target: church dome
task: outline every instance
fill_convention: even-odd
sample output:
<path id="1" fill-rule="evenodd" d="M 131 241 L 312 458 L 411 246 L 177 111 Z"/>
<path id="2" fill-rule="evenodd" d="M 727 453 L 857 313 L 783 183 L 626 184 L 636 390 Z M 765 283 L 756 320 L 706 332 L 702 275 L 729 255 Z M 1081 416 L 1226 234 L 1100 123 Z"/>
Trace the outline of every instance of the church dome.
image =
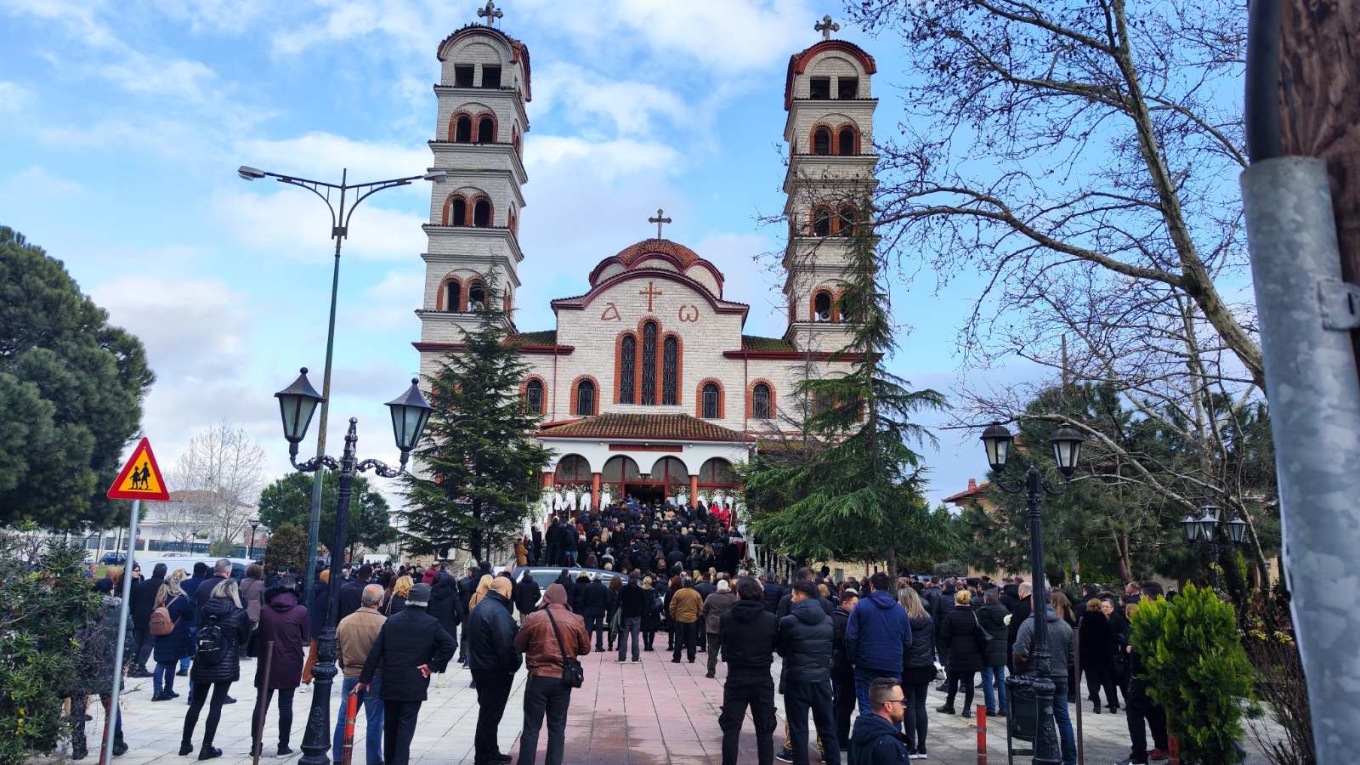
<path id="1" fill-rule="evenodd" d="M 653 271 L 672 272 L 697 284 L 717 298 L 722 298 L 723 275 L 715 266 L 688 247 L 667 239 L 650 238 L 631 245 L 600 262 L 589 276 L 592 288 L 604 282 L 632 271 Z"/>

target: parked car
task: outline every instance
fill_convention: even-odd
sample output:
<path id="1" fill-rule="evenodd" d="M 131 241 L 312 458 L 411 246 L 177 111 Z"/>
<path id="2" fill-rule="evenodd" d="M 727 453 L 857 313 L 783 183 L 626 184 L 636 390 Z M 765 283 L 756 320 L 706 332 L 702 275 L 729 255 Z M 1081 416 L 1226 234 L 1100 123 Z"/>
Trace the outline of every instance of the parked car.
<path id="1" fill-rule="evenodd" d="M 520 566 L 513 569 L 511 573 L 514 581 L 518 582 L 525 570 L 529 570 L 531 576 L 540 587 L 544 590 L 558 579 L 563 568 L 567 570 L 572 581 L 576 581 L 583 572 L 590 575 L 592 579 L 602 579 L 606 584 L 610 584 L 612 579 L 620 579 L 625 586 L 630 578 L 622 572 L 596 568 L 536 566 Z"/>
<path id="2" fill-rule="evenodd" d="M 111 551 L 104 554 L 101 559 L 101 563 L 105 565 L 123 565 L 126 561 L 126 555 L 115 551 Z"/>

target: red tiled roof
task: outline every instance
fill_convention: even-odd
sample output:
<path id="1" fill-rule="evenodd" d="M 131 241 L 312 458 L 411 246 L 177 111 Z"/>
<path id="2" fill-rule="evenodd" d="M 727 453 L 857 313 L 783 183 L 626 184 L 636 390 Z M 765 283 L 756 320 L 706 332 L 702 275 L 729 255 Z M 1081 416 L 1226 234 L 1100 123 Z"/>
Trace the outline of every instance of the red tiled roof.
<path id="1" fill-rule="evenodd" d="M 539 432 L 540 437 L 677 440 L 690 441 L 718 441 L 735 442 L 748 440 L 743 434 L 691 416 L 682 414 L 642 414 L 604 413 L 564 424 L 544 426 Z"/>
<path id="2" fill-rule="evenodd" d="M 742 335 L 742 351 L 796 351 L 792 342 L 782 338 L 776 338 Z"/>
<path id="3" fill-rule="evenodd" d="M 942 502 L 961 502 L 978 497 L 984 496 L 986 492 L 991 486 L 991 482 L 985 482 L 980 485 L 973 479 L 969 479 L 969 484 L 967 489 L 943 499 Z"/>
<path id="4" fill-rule="evenodd" d="M 511 339 L 529 346 L 548 345 L 552 345 L 556 344 L 557 330 L 545 330 L 541 331 L 520 332 L 514 335 Z"/>
<path id="5" fill-rule="evenodd" d="M 680 262 L 682 268 L 687 268 L 700 260 L 700 256 L 688 247 L 666 239 L 650 238 L 634 244 L 620 251 L 614 256 L 626 265 L 630 265 L 636 260 L 647 254 L 658 253 L 671 256 Z"/>

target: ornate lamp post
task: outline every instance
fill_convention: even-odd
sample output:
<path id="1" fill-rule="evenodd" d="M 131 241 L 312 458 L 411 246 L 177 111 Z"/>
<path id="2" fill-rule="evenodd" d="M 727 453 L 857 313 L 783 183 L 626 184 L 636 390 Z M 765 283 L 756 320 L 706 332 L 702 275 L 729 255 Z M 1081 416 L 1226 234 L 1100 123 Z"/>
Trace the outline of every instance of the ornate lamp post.
<path id="1" fill-rule="evenodd" d="M 1200 516 L 1188 515 L 1181 521 L 1187 543 L 1193 545 L 1200 540 L 1208 541 L 1211 564 L 1210 569 L 1211 583 L 1215 590 L 1219 588 L 1219 578 L 1217 564 L 1219 559 L 1218 532 L 1219 527 L 1226 527 L 1230 542 L 1235 546 L 1244 543 L 1248 524 L 1244 520 L 1237 518 L 1229 511 L 1229 520 L 1220 520 L 1218 506 L 1206 505 L 1200 509 Z"/>
<path id="2" fill-rule="evenodd" d="M 316 457 L 325 455 L 329 408 L 327 399 L 330 393 L 341 249 L 354 211 L 363 200 L 380 191 L 408 185 L 420 179 L 442 184 L 448 175 L 443 170 L 434 170 L 421 175 L 353 184 L 347 183 L 347 169 L 342 169 L 342 178 L 339 184 L 280 174 L 243 165 L 238 168 L 238 176 L 247 182 L 273 177 L 278 182 L 307 189 L 327 204 L 332 220 L 331 236 L 334 240 L 334 258 L 321 403 L 321 420 L 317 440 Z M 322 476 L 318 471 L 313 485 L 308 532 L 306 569 L 303 573 L 304 602 L 311 603 L 312 584 L 315 573 L 315 556 L 318 543 L 322 484 Z M 353 201 L 349 201 L 349 193 L 355 194 Z M 332 202 L 333 195 L 338 206 Z"/>
<path id="3" fill-rule="evenodd" d="M 394 469 L 377 460 L 370 459 L 359 461 L 356 456 L 357 436 L 357 418 L 350 418 L 342 457 L 338 460 L 323 454 L 301 463 L 297 462 L 298 446 L 305 436 L 311 419 L 323 397 L 315 391 L 307 378 L 307 369 L 303 368 L 299 377 L 287 388 L 275 394 L 279 401 L 285 438 L 289 443 L 290 463 L 301 472 L 317 472 L 323 468 L 339 471 L 336 517 L 330 557 L 330 570 L 326 626 L 319 638 L 318 662 L 313 670 L 314 690 L 302 747 L 304 753 L 300 760 L 301 765 L 328 765 L 332 761 L 329 753 L 332 731 L 329 718 L 331 685 L 337 672 L 336 618 L 338 614 L 342 566 L 347 538 L 348 512 L 355 473 L 371 470 L 384 477 L 395 478 L 404 471 L 411 452 L 419 441 L 432 410 L 418 388 L 418 380 L 413 378 L 410 388 L 386 405 L 390 408 L 396 445 L 400 451 L 400 465 Z"/>
<path id="4" fill-rule="evenodd" d="M 256 517 L 251 517 L 248 521 L 251 531 L 248 544 L 247 558 L 253 560 L 253 543 L 256 531 L 261 524 L 260 518 Z"/>
<path id="5" fill-rule="evenodd" d="M 995 484 L 1008 494 L 1026 494 L 1030 532 L 1031 573 L 1034 603 L 1034 627 L 1031 657 L 1032 675 L 1013 675 L 1006 680 L 1010 690 L 1028 686 L 1036 698 L 1038 719 L 1032 763 L 1047 765 L 1061 762 L 1054 710 L 1055 685 L 1051 677 L 1047 621 L 1043 614 L 1047 604 L 1043 565 L 1041 498 L 1044 493 L 1058 495 L 1065 492 L 1079 459 L 1084 437 L 1080 432 L 1065 426 L 1058 429 L 1050 440 L 1056 462 L 1064 480 L 1059 486 L 1049 486 L 1034 463 L 1029 463 L 1022 481 L 1009 484 L 1000 478 L 1008 463 L 1014 440 L 1007 428 L 999 423 L 985 428 L 982 437 L 989 464 L 996 475 Z"/>

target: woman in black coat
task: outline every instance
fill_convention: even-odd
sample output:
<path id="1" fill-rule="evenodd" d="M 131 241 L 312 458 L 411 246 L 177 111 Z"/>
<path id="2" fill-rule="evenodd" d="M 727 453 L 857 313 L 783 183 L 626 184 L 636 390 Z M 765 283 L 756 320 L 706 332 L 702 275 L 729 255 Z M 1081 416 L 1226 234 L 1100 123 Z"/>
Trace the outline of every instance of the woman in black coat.
<path id="1" fill-rule="evenodd" d="M 1100 689 L 1104 688 L 1109 712 L 1117 712 L 1119 707 L 1115 689 L 1115 673 L 1114 656 L 1118 648 L 1118 642 L 1109 620 L 1102 611 L 1100 599 L 1092 598 L 1086 603 L 1086 610 L 1079 623 L 1078 636 L 1081 667 L 1086 676 L 1088 697 L 1094 706 L 1093 712 L 1097 714 L 1101 713 Z"/>
<path id="2" fill-rule="evenodd" d="M 215 584 L 210 580 L 200 586 L 213 588 L 210 596 L 198 614 L 198 651 L 189 677 L 193 687 L 193 700 L 186 715 L 179 754 L 184 757 L 193 751 L 192 736 L 204 703 L 211 701 L 198 760 L 205 760 L 220 757 L 223 751 L 212 746 L 229 688 L 240 677 L 240 656 L 252 630 L 252 625 L 240 600 L 239 587 L 235 579 L 227 578 Z M 220 637 L 215 661 L 205 649 L 205 634 L 214 629 Z"/>
<path id="3" fill-rule="evenodd" d="M 431 594 L 427 612 L 431 616 L 436 618 L 444 629 L 451 635 L 456 635 L 459 621 L 457 611 L 457 584 L 450 575 L 437 576 L 431 588 Z"/>
<path id="4" fill-rule="evenodd" d="M 980 630 L 978 620 L 971 607 L 972 592 L 966 589 L 955 592 L 955 606 L 953 610 L 945 614 L 940 628 L 939 641 L 948 646 L 948 657 L 947 676 L 948 694 L 946 703 L 936 711 L 952 715 L 955 711 L 954 702 L 961 682 L 964 689 L 964 701 L 961 713 L 963 717 L 971 717 L 975 675 L 984 667 L 983 655 L 979 650 L 977 637 Z"/>
<path id="5" fill-rule="evenodd" d="M 998 715 L 1006 709 L 1005 670 L 1007 662 L 1008 634 L 1006 621 L 1010 613 L 1000 602 L 1000 590 L 990 589 L 984 595 L 985 604 L 976 613 L 980 627 L 990 635 L 982 671 L 982 682 L 986 707 L 988 715 Z"/>

